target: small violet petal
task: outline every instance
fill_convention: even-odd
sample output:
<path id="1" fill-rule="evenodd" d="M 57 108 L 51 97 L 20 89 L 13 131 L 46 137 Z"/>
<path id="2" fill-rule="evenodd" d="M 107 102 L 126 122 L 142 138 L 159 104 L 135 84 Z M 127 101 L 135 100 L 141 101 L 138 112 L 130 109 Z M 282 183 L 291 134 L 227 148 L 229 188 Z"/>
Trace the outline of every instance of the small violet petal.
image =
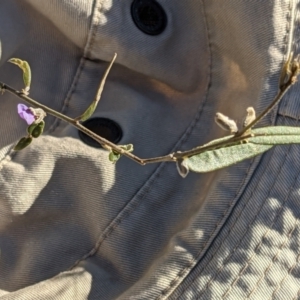
<path id="1" fill-rule="evenodd" d="M 26 105 L 22 104 L 18 104 L 17 109 L 18 107 L 18 113 L 20 117 L 26 121 L 28 125 L 30 125 L 35 121 L 35 117 L 32 112 Z"/>
<path id="2" fill-rule="evenodd" d="M 23 104 L 18 104 L 17 106 L 19 115 L 21 112 L 22 114 L 22 112 L 27 110 L 29 108 L 25 105 Z"/>

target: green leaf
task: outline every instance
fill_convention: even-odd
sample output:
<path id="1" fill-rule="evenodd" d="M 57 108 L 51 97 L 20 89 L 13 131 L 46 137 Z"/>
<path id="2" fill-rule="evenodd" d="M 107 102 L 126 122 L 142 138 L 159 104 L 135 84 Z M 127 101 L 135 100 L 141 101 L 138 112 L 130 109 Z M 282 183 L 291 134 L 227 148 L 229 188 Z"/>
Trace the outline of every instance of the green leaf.
<path id="1" fill-rule="evenodd" d="M 184 159 L 182 165 L 191 171 L 202 173 L 208 172 L 223 168 L 253 157 L 266 151 L 272 148 L 272 145 L 262 145 L 249 143 L 245 143 L 209 151 L 189 157 Z"/>
<path id="2" fill-rule="evenodd" d="M 109 159 L 112 163 L 116 163 L 120 158 L 121 156 L 120 154 L 113 151 L 110 151 L 109 155 Z"/>
<path id="3" fill-rule="evenodd" d="M 186 158 L 182 161 L 182 166 L 192 171 L 200 173 L 208 172 L 226 167 L 258 155 L 270 149 L 275 145 L 291 144 L 300 143 L 300 127 L 276 126 L 270 126 L 272 127 L 267 127 L 252 129 L 251 132 L 254 136 L 246 139 L 248 143 L 237 144 L 214 150 L 212 150 Z M 213 145 L 227 140 L 233 136 L 226 136 L 226 137 L 214 140 L 203 146 Z M 200 150 L 204 146 L 198 147 Z"/>
<path id="4" fill-rule="evenodd" d="M 248 139 L 249 142 L 257 144 L 272 145 L 289 144 L 300 143 L 300 127 L 278 126 L 274 126 L 272 127 L 265 127 L 256 129 L 252 129 L 252 131 L 251 131 L 254 135 L 255 136 Z"/>
<path id="5" fill-rule="evenodd" d="M 32 137 L 37 138 L 42 134 L 44 129 L 45 123 L 44 121 L 39 122 L 41 123 L 35 124 L 36 125 L 31 132 Z"/>
<path id="6" fill-rule="evenodd" d="M 12 58 L 7 61 L 16 65 L 20 68 L 22 69 L 23 73 L 23 79 L 25 86 L 24 92 L 28 93 L 29 89 L 30 91 L 31 79 L 31 70 L 29 65 L 27 61 L 24 61 L 20 59 L 16 58 Z"/>
<path id="7" fill-rule="evenodd" d="M 97 106 L 98 102 L 99 101 L 93 101 L 91 105 L 88 108 L 82 115 L 77 118 L 76 119 L 80 121 L 84 121 L 90 118 L 94 112 Z"/>
<path id="8" fill-rule="evenodd" d="M 34 124 L 29 125 L 27 128 L 27 132 L 30 136 L 32 133 L 32 132 L 34 129 L 38 124 L 32 123 Z"/>
<path id="9" fill-rule="evenodd" d="M 97 106 L 99 101 L 100 101 L 102 92 L 104 87 L 105 82 L 111 68 L 117 56 L 116 52 L 112 60 L 106 70 L 102 78 L 96 95 L 92 103 L 91 104 L 83 114 L 76 118 L 74 119 L 80 121 L 84 121 L 90 118 L 96 109 Z"/>
<path id="10" fill-rule="evenodd" d="M 197 148 L 202 148 L 204 147 L 209 146 L 220 143 L 220 142 L 224 142 L 229 139 L 233 137 L 235 135 L 230 135 L 228 136 L 227 136 L 213 140 L 202 146 L 201 146 Z"/>
<path id="11" fill-rule="evenodd" d="M 121 154 L 114 151 L 115 150 L 110 150 L 109 155 L 109 160 L 113 163 L 115 163 L 120 159 L 121 155 Z M 132 152 L 134 149 L 132 144 L 128 144 L 126 145 L 119 145 L 119 147 L 127 152 Z"/>
<path id="12" fill-rule="evenodd" d="M 18 151 L 23 149 L 29 145 L 32 141 L 32 137 L 23 137 L 23 139 L 22 137 L 14 148 L 15 151 Z"/>

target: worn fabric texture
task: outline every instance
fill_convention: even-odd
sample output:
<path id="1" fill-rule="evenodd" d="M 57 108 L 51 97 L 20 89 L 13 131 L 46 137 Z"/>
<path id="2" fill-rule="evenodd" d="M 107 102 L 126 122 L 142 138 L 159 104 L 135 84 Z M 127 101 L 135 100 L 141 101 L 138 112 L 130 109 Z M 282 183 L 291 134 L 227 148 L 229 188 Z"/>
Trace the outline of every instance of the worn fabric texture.
<path id="1" fill-rule="evenodd" d="M 258 157 L 221 170 L 204 174 L 191 173 L 184 179 L 180 177 L 174 163 L 160 163 L 141 166 L 124 157 L 114 165 L 108 159 L 108 151 L 84 144 L 74 127 L 49 115 L 45 119 L 46 129 L 42 137 L 20 152 L 11 151 L 13 146 L 26 132 L 26 123 L 17 116 L 17 104 L 22 102 L 6 91 L 0 99 L 0 300 L 47 299 L 102 299 L 106 300 L 183 299 L 300 299 L 300 171 L 299 145 L 278 146 Z M 277 94 L 280 71 L 291 50 L 299 54 L 298 0 L 225 0 L 157 0 L 167 17 L 166 28 L 158 35 L 145 34 L 134 22 L 131 13 L 132 0 L 0 0 L 0 80 L 19 90 L 23 87 L 21 70 L 6 61 L 13 57 L 28 61 L 32 70 L 31 97 L 50 107 L 71 117 L 79 116 L 92 101 L 103 73 L 114 54 L 119 54 L 108 77 L 101 100 L 93 117 L 110 119 L 120 125 L 123 134 L 119 144 L 134 143 L 134 153 L 143 158 L 164 155 L 176 150 L 187 150 L 226 134 L 214 122 L 215 112 L 221 112 L 241 124 L 248 105 L 261 112 Z M 273 124 L 299 126 L 300 106 L 300 84 L 296 83 L 273 113 L 264 118 L 260 125 Z"/>

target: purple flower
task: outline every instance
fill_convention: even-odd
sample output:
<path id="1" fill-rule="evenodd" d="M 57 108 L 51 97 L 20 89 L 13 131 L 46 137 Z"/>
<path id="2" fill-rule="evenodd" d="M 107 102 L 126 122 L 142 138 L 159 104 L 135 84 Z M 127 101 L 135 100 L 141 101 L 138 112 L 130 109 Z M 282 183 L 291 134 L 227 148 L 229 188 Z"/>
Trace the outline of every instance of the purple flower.
<path id="1" fill-rule="evenodd" d="M 35 116 L 33 112 L 30 108 L 23 104 L 18 104 L 18 113 L 20 117 L 26 121 L 28 125 L 31 125 L 35 120 Z"/>

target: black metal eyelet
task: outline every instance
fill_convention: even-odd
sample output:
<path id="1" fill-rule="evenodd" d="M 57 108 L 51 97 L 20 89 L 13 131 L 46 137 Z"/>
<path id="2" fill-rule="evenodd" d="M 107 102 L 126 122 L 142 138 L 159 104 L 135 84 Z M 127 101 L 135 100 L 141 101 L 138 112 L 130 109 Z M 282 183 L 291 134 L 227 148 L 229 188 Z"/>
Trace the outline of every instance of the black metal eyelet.
<path id="1" fill-rule="evenodd" d="M 116 144 L 117 143 L 121 140 L 122 136 L 122 130 L 121 128 L 116 122 L 106 118 L 93 118 L 83 122 L 83 125 L 93 132 L 102 137 Z M 97 148 L 101 148 L 101 145 L 93 139 L 84 133 L 80 131 L 78 133 L 81 140 L 86 144 L 93 147 Z"/>
<path id="2" fill-rule="evenodd" d="M 166 27 L 167 23 L 167 17 L 165 12 L 161 5 L 157 1 L 153 0 L 134 0 L 131 6 L 131 14 L 134 22 L 139 29 L 145 33 L 149 35 L 157 35 L 163 32 Z"/>

